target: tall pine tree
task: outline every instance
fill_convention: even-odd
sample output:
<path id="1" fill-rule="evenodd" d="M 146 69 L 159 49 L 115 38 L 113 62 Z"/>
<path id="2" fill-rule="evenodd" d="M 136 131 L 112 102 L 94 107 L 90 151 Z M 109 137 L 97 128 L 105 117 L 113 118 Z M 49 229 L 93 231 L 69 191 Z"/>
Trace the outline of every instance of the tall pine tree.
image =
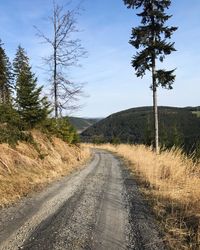
<path id="1" fill-rule="evenodd" d="M 0 39 L 0 104 L 9 105 L 11 105 L 12 101 L 13 83 L 13 76 L 11 63 L 10 63 L 8 58 L 3 47 L 2 48 L 3 44 Z"/>
<path id="2" fill-rule="evenodd" d="M 132 36 L 130 42 L 130 44 L 140 51 L 132 59 L 132 65 L 135 69 L 137 77 L 143 77 L 147 70 L 151 71 L 152 77 L 152 83 L 151 87 L 153 92 L 154 120 L 154 129 L 155 133 L 154 140 L 154 146 L 156 153 L 159 153 L 159 144 L 158 121 L 157 94 L 157 88 L 159 85 L 163 87 L 168 89 L 172 89 L 172 85 L 175 80 L 174 70 L 167 70 L 169 71 L 163 69 L 157 70 L 157 61 L 163 62 L 165 56 L 171 54 L 171 52 L 175 51 L 174 44 L 169 42 L 168 39 L 170 39 L 174 31 L 176 31 L 177 27 L 170 27 L 165 25 L 166 21 L 172 16 L 165 13 L 166 9 L 168 9 L 171 4 L 171 0 L 123 0 L 125 4 L 128 8 L 139 9 L 143 9 L 137 16 L 141 17 L 141 25 L 138 27 L 132 29 Z"/>
<path id="3" fill-rule="evenodd" d="M 49 106 L 47 102 L 45 97 L 41 98 L 40 95 L 41 95 L 42 87 L 37 87 L 37 79 L 31 70 L 31 66 L 29 64 L 29 59 L 24 49 L 19 45 L 13 65 L 14 67 L 15 80 L 16 90 L 16 105 L 21 118 L 25 124 L 28 128 L 32 128 L 46 118 L 48 114 L 48 108 Z"/>

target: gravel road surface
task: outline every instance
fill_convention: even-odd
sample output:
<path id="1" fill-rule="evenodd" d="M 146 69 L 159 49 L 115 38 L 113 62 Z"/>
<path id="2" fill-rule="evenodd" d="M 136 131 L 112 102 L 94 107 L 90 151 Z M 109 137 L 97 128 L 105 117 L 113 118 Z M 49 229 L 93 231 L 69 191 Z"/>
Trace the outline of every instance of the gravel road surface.
<path id="1" fill-rule="evenodd" d="M 155 249 L 160 250 L 165 249 L 162 238 L 155 221 L 149 209 L 138 190 L 137 186 L 133 178 L 120 159 L 112 154 L 101 150 L 94 150 L 94 155 L 92 161 L 84 168 L 50 185 L 41 192 L 33 195 L 29 198 L 25 198 L 12 207 L 6 208 L 0 210 L 0 250 L 7 250 L 23 249 L 30 250 L 45 250 L 64 249 L 69 250 L 74 249 L 97 250 L 150 249 Z"/>

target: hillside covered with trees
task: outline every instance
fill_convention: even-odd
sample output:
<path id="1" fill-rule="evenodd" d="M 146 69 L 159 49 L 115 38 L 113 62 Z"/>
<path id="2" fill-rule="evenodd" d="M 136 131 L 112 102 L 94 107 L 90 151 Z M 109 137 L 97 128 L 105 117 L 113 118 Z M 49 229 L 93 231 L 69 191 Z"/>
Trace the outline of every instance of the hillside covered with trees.
<path id="1" fill-rule="evenodd" d="M 76 129 L 79 133 L 83 132 L 85 130 L 89 127 L 91 126 L 100 120 L 102 119 L 98 118 L 88 118 L 74 117 L 70 117 L 68 118 L 70 122 Z"/>
<path id="2" fill-rule="evenodd" d="M 152 145 L 153 139 L 153 114 L 152 107 L 142 107 L 138 108 L 134 108 L 126 110 L 113 114 L 106 118 L 100 121 L 84 131 L 81 135 L 82 141 L 89 142 L 94 142 L 101 143 L 105 142 L 118 143 L 144 144 L 148 145 Z M 159 107 L 160 140 L 162 146 L 168 147 L 177 146 L 183 147 L 188 152 L 192 152 L 199 145 L 200 139 L 200 119 L 198 115 L 198 111 L 199 107 L 188 107 L 184 108 L 168 107 Z"/>

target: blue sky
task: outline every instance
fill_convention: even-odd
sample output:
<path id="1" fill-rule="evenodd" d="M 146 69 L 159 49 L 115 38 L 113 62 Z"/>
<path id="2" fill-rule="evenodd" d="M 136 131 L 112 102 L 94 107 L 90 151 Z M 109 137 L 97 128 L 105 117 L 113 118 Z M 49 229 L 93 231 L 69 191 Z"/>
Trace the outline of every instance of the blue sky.
<path id="1" fill-rule="evenodd" d="M 78 20 L 78 26 L 82 31 L 79 36 L 88 52 L 88 58 L 81 60 L 82 67 L 73 69 L 69 76 L 76 81 L 85 82 L 85 92 L 89 97 L 81 99 L 82 109 L 72 115 L 88 117 L 104 117 L 114 112 L 134 107 L 152 105 L 152 93 L 149 88 L 151 80 L 148 74 L 142 79 L 136 77 L 133 69 L 130 64 L 131 58 L 135 53 L 134 48 L 128 44 L 131 32 L 131 27 L 138 25 L 138 20 L 135 15 L 135 11 L 126 9 L 122 0 L 83 0 L 83 4 L 84 10 Z M 175 41 L 176 52 L 167 57 L 163 65 L 166 69 L 177 68 L 176 73 L 177 77 L 174 85 L 174 89 L 170 91 L 159 89 L 159 105 L 178 106 L 196 106 L 200 105 L 199 99 L 200 89 L 200 27 L 200 0 L 195 0 L 191 1 L 185 0 L 178 1 L 172 0 L 172 4 L 169 11 L 173 16 L 170 21 L 170 24 L 180 27 L 171 40 Z M 31 61 L 34 72 L 38 75 L 39 83 L 45 85 L 48 77 L 45 72 L 40 69 L 42 65 L 41 57 L 45 56 L 49 51 L 47 45 L 41 44 L 39 39 L 35 35 L 34 24 L 49 34 L 50 30 L 46 18 L 50 15 L 52 7 L 52 0 L 1 0 L 0 15 L 1 38 L 7 53 L 12 61 L 19 43 L 26 49 Z M 63 0 L 58 0 L 58 3 L 67 3 Z"/>

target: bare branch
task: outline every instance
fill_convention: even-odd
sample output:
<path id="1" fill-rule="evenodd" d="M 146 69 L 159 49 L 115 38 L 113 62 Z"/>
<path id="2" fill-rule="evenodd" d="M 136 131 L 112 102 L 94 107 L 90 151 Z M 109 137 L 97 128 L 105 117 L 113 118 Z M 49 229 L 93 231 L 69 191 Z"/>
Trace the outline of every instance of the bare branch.
<path id="1" fill-rule="evenodd" d="M 48 39 L 48 37 L 44 35 L 45 34 L 41 32 L 43 31 L 40 31 L 35 25 L 34 27 L 36 30 L 37 31 L 36 36 L 38 36 L 38 37 L 43 39 L 44 41 L 45 42 L 50 44 L 53 45 L 52 41 L 51 41 L 49 37 Z"/>
<path id="2" fill-rule="evenodd" d="M 52 54 L 44 58 L 44 63 L 48 66 L 51 73 L 51 83 L 52 87 L 51 89 L 51 93 L 54 99 L 55 116 L 58 117 L 58 109 L 61 114 L 62 109 L 74 109 L 77 105 L 73 104 L 79 100 L 78 96 L 82 95 L 83 91 L 83 84 L 77 84 L 68 80 L 65 75 L 65 71 L 68 71 L 70 67 L 74 66 L 78 66 L 79 59 L 85 57 L 87 53 L 83 47 L 82 47 L 80 39 L 74 37 L 75 34 L 79 32 L 77 28 L 77 15 L 79 15 L 80 5 L 74 9 L 70 9 L 66 10 L 66 7 L 57 4 L 55 0 L 53 0 L 53 10 L 52 15 L 48 18 L 52 28 L 53 36 L 49 37 L 39 29 L 36 26 L 37 36 L 39 37 L 52 48 Z"/>

